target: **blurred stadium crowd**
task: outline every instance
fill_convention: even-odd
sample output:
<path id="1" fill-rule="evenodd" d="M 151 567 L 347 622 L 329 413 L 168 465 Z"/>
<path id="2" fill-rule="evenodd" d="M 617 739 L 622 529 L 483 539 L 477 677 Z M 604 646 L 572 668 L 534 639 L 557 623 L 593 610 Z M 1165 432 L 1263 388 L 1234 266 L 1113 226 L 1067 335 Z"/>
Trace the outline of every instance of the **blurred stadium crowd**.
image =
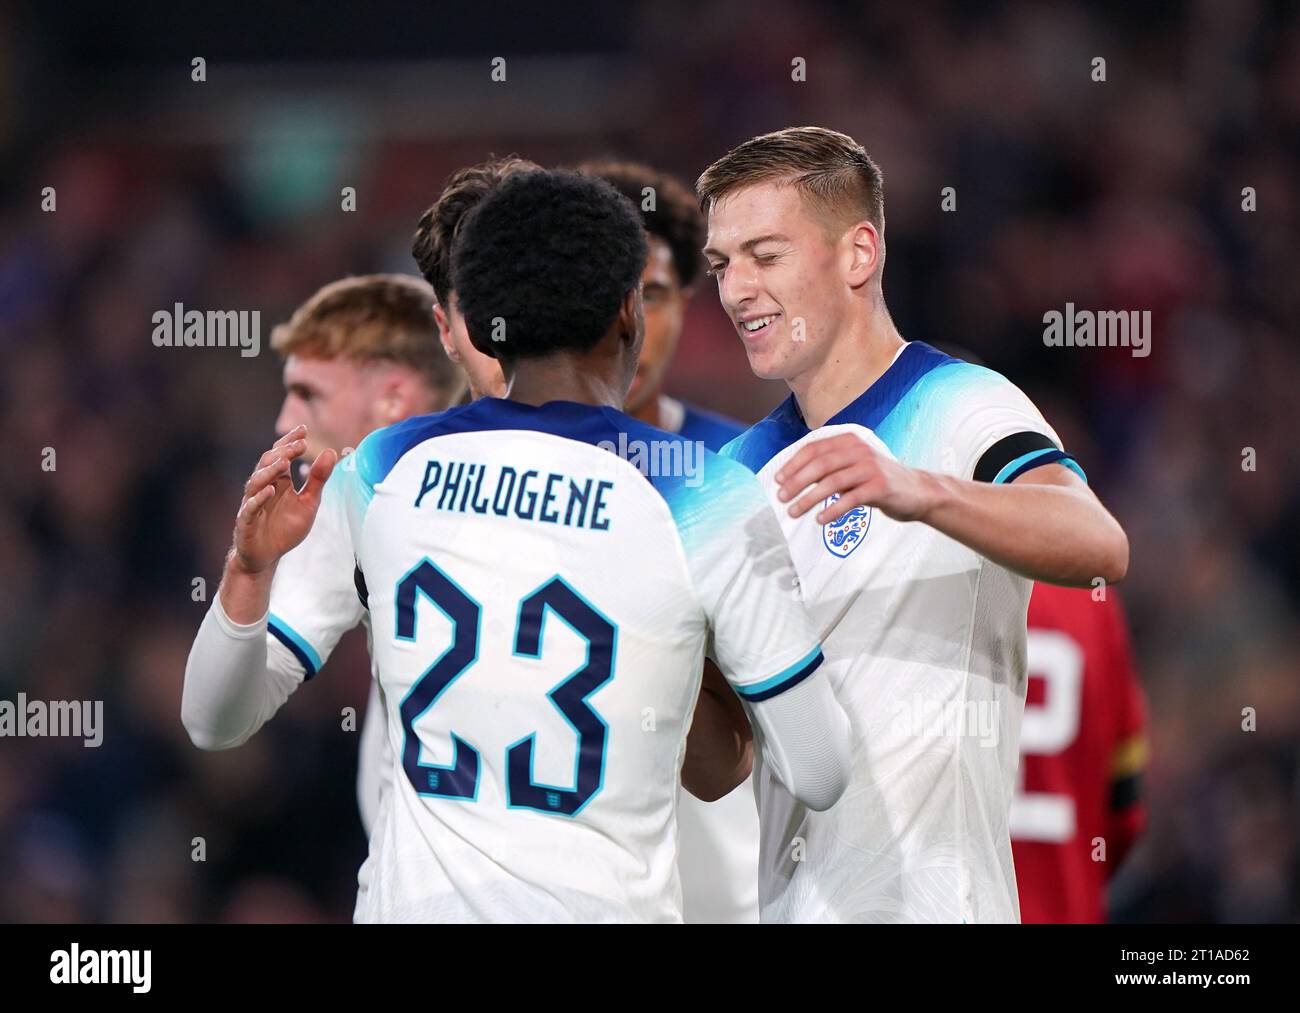
<path id="1" fill-rule="evenodd" d="M 1124 590 L 1151 712 L 1150 830 L 1112 890 L 1113 917 L 1127 921 L 1300 919 L 1300 375 L 1300 26 L 1293 3 L 997 5 L 977 18 L 965 4 L 831 5 L 803 3 L 647 3 L 623 15 L 580 3 L 547 33 L 484 13 L 442 26 L 430 10 L 362 32 L 345 17 L 285 32 L 270 4 L 267 31 L 222 36 L 210 15 L 151 47 L 140 41 L 152 4 L 105 35 L 101 17 L 9 12 L 0 22 L 0 163 L 0 408 L 7 465 L 0 474 L 0 697 L 106 701 L 103 746 L 64 739 L 0 739 L 0 920 L 347 920 L 365 845 L 354 799 L 356 732 L 342 730 L 342 708 L 363 706 L 369 667 L 359 630 L 268 727 L 240 750 L 208 755 L 191 746 L 178 718 L 186 652 L 216 584 L 244 477 L 270 438 L 281 391 L 269 330 L 321 284 L 350 273 L 415 269 L 407 251 L 414 222 L 455 167 L 512 149 L 547 165 L 614 153 L 647 160 L 690 180 L 725 149 L 757 132 L 810 122 L 845 131 L 864 143 L 886 172 L 887 299 L 903 336 L 967 349 L 1027 389 L 1129 531 L 1134 558 Z M 786 393 L 754 379 L 711 290 L 699 291 L 668 389 L 707 407 L 756 421 Z M 261 311 L 262 352 L 153 346 L 151 315 L 174 305 Z M 1065 306 L 1152 310 L 1152 350 L 1044 347 L 1042 315 Z M 487 84 L 491 56 L 519 54 L 504 85 Z M 341 187 L 356 186 L 357 211 L 340 210 Z M 807 59 L 807 82 L 790 81 L 792 57 Z M 207 82 L 189 76 L 207 41 Z M 44 186 L 56 187 L 57 212 L 40 210 Z M 956 211 L 941 211 L 940 190 L 955 187 Z M 422 76 L 440 82 L 423 113 Z M 1093 57 L 1106 58 L 1106 81 L 1092 80 Z M 1243 211 L 1243 187 L 1254 187 L 1258 210 Z M 56 449 L 56 470 L 40 469 L 44 447 Z M 547 110 L 523 123 L 519 103 Z M 457 75 L 474 107 L 457 105 Z"/>

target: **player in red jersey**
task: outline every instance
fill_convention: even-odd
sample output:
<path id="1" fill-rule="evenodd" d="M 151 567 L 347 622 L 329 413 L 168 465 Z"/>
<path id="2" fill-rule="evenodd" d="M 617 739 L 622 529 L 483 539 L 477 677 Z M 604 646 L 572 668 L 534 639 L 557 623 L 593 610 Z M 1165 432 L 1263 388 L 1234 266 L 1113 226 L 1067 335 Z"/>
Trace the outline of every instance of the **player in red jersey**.
<path id="1" fill-rule="evenodd" d="M 1009 820 L 1023 923 L 1103 922 L 1106 883 L 1143 829 L 1145 816 L 1139 784 L 1146 753 L 1144 699 L 1136 674 L 1125 618 L 1113 589 L 1106 589 L 1106 601 L 1096 601 L 1091 590 L 1039 584 L 1034 585 L 1028 615 L 1028 669 L 1030 678 L 1021 735 L 1021 757 Z"/>

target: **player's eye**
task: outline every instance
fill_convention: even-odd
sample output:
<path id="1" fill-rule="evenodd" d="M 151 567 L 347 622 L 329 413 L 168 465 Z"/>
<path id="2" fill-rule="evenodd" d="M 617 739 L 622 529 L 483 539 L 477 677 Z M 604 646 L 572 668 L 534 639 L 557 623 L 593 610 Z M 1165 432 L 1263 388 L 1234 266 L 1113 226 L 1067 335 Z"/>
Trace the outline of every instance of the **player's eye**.
<path id="1" fill-rule="evenodd" d="M 719 263 L 717 264 L 710 264 L 704 273 L 708 276 L 716 278 L 726 267 L 726 263 Z"/>

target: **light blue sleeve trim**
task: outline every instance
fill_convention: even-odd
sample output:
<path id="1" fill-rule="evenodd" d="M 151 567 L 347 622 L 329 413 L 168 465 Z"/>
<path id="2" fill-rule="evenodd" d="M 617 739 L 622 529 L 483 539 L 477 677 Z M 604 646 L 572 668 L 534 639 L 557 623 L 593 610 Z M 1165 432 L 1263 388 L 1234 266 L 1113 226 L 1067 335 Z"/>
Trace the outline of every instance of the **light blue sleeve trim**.
<path id="1" fill-rule="evenodd" d="M 1086 483 L 1088 477 L 1071 455 L 1055 448 L 1043 448 L 1022 455 L 1005 465 L 994 478 L 992 484 L 1003 484 L 1011 477 L 1027 471 L 1037 459 L 1050 456 L 1053 460 L 1042 463 L 1058 463 L 1072 470 Z"/>
<path id="2" fill-rule="evenodd" d="M 1073 457 L 1068 455 L 1057 462 L 1075 472 L 1086 484 L 1088 481 L 1086 474 L 1082 468 Z"/>
<path id="3" fill-rule="evenodd" d="M 306 678 L 310 679 L 318 672 L 322 665 L 320 657 L 310 643 L 281 618 L 272 613 L 268 615 L 268 628 L 297 658 L 304 667 Z"/>
<path id="4" fill-rule="evenodd" d="M 808 654 L 779 673 L 758 683 L 741 686 L 737 685 L 733 687 L 742 698 L 754 701 L 769 698 L 778 694 L 788 683 L 792 685 L 806 677 L 815 669 L 822 659 L 822 648 L 820 643 Z"/>

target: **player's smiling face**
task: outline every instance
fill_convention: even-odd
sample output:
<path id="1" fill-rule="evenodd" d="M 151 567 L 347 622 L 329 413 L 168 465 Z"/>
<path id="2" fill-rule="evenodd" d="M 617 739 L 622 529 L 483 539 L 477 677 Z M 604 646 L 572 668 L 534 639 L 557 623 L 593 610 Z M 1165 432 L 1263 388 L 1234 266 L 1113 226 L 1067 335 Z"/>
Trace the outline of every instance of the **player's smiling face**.
<path id="1" fill-rule="evenodd" d="M 789 380 L 807 371 L 825 355 L 828 339 L 839 332 L 850 311 L 849 291 L 840 275 L 841 253 L 824 220 L 812 211 L 794 187 L 777 181 L 757 184 L 730 193 L 714 203 L 709 212 L 706 253 L 711 273 L 717 280 L 720 300 L 743 342 L 753 371 L 762 378 Z"/>

